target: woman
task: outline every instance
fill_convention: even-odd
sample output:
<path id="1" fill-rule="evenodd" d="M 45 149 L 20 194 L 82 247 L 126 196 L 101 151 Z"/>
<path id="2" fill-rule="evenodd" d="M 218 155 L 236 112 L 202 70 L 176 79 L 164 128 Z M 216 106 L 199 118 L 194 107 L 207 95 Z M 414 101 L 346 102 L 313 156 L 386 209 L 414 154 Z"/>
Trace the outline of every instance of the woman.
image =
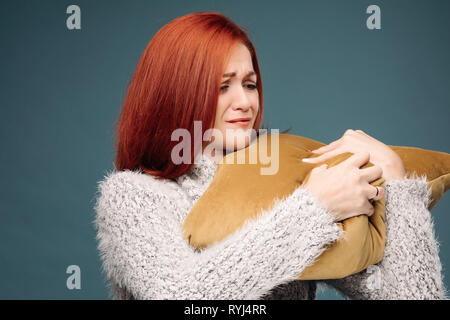
<path id="1" fill-rule="evenodd" d="M 313 170 L 307 183 L 261 216 L 227 238 L 196 254 L 183 238 L 181 227 L 192 206 L 207 188 L 213 177 L 220 155 L 199 153 L 211 144 L 223 147 L 226 153 L 247 146 L 250 141 L 245 134 L 238 135 L 237 140 L 228 140 L 227 130 L 258 129 L 262 119 L 262 81 L 254 48 L 244 31 L 219 13 L 195 13 L 173 20 L 156 33 L 143 54 L 129 87 L 118 124 L 116 168 L 99 185 L 99 195 L 96 206 L 99 249 L 105 271 L 116 299 L 315 299 L 316 282 L 295 280 L 301 272 L 323 252 L 325 245 L 336 240 L 343 234 L 335 222 L 361 214 L 371 215 L 373 210 L 369 200 L 382 198 L 386 193 L 387 239 L 384 259 L 375 268 L 346 278 L 327 282 L 349 297 L 367 299 L 412 298 L 443 298 L 445 294 L 441 276 L 441 267 L 430 215 L 426 208 L 429 195 L 424 179 L 408 178 L 400 159 L 389 147 L 360 131 L 348 130 L 342 138 L 316 151 L 321 154 L 319 160 L 337 153 L 349 151 L 355 154 L 337 166 L 327 169 L 323 165 Z M 173 163 L 173 150 L 179 142 L 171 140 L 174 130 L 187 129 L 191 136 L 203 137 L 205 131 L 212 128 L 223 133 L 223 139 L 182 141 L 191 163 Z M 387 180 L 386 189 L 372 187 L 369 183 L 381 177 Z M 195 131 L 194 120 L 202 121 L 201 133 Z M 359 169 L 370 159 L 374 167 Z"/>

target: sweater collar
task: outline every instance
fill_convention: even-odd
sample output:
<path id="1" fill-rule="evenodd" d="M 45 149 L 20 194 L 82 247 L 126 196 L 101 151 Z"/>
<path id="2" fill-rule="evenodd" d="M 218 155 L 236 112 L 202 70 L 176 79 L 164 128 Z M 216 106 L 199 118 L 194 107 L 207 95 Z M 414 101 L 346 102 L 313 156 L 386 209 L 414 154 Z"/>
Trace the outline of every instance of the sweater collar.
<path id="1" fill-rule="evenodd" d="M 177 182 L 194 201 L 197 201 L 204 192 L 208 187 L 212 181 L 214 177 L 217 168 L 217 164 L 209 157 L 200 153 L 196 157 L 193 165 L 187 173 L 175 179 Z"/>

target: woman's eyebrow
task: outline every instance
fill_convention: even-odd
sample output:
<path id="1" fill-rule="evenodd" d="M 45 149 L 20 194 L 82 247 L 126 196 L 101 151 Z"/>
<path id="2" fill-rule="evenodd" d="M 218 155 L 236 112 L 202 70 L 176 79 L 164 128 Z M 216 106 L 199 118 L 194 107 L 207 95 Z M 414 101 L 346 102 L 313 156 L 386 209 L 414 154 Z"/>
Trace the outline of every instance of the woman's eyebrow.
<path id="1" fill-rule="evenodd" d="M 230 72 L 232 73 L 227 73 L 223 75 L 223 78 L 227 78 L 228 77 L 232 78 L 236 76 L 236 72 Z M 248 72 L 246 76 L 243 78 L 247 78 L 253 75 L 255 75 L 257 74 L 253 71 L 249 71 L 251 72 Z"/>

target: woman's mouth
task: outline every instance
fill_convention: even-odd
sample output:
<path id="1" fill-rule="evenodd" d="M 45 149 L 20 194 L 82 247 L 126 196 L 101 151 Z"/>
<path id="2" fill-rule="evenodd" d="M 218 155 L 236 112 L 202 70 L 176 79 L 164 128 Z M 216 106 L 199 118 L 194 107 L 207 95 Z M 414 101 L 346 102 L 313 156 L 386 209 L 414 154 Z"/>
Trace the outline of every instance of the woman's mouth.
<path id="1" fill-rule="evenodd" d="M 250 124 L 250 119 L 234 119 L 236 120 L 227 121 L 228 123 L 233 124 L 239 126 L 248 126 L 249 122 Z"/>

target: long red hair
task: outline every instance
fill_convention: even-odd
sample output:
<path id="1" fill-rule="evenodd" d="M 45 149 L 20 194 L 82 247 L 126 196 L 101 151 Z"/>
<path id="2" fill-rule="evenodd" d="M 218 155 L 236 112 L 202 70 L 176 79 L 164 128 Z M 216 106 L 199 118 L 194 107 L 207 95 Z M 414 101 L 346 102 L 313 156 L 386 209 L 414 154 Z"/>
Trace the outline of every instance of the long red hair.
<path id="1" fill-rule="evenodd" d="M 115 166 L 117 170 L 134 170 L 140 168 L 145 172 L 161 178 L 173 179 L 186 173 L 192 167 L 195 156 L 194 150 L 202 150 L 194 145 L 194 120 L 202 121 L 202 135 L 208 128 L 213 128 L 222 77 L 231 55 L 234 45 L 240 42 L 247 47 L 251 55 L 254 70 L 257 75 L 257 87 L 259 95 L 259 111 L 253 128 L 258 131 L 262 120 L 263 106 L 263 94 L 261 76 L 254 47 L 244 30 L 222 14 L 214 12 L 200 12 L 186 15 L 173 20 L 161 28 L 150 41 L 140 59 L 129 85 L 116 128 L 116 153 Z M 187 129 L 191 135 L 191 164 L 174 164 L 171 159 L 172 148 L 180 142 L 171 140 L 172 131 L 179 128 Z"/>

